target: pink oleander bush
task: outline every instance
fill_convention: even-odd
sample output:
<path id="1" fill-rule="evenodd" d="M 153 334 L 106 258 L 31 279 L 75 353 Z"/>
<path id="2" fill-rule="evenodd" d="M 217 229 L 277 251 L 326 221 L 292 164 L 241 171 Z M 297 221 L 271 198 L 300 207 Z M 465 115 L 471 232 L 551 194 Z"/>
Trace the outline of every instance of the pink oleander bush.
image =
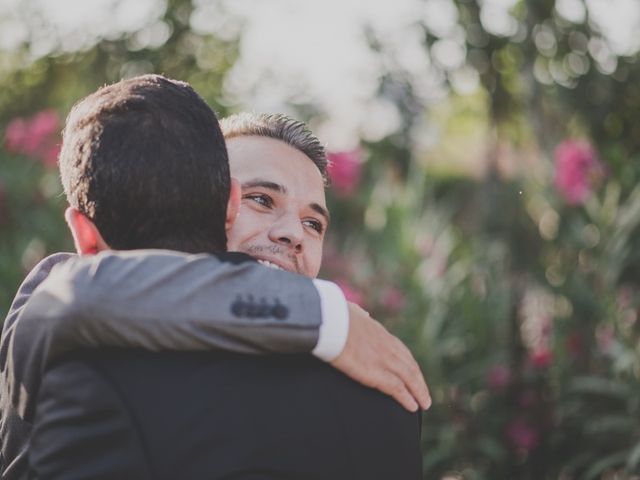
<path id="1" fill-rule="evenodd" d="M 579 205 L 585 202 L 591 194 L 595 184 L 603 176 L 603 167 L 599 160 L 593 147 L 587 141 L 565 140 L 554 151 L 555 169 L 554 184 L 556 189 L 569 205 Z"/>
<path id="2" fill-rule="evenodd" d="M 0 125 L 0 178 L 0 316 L 4 316 L 19 284 L 31 268 L 48 253 L 73 249 L 63 218 L 64 200 L 56 166 L 61 141 L 60 136 L 61 123 L 58 113 L 51 109 L 46 109 L 29 116 L 20 116 L 10 119 L 4 127 Z"/>
<path id="3" fill-rule="evenodd" d="M 620 188 L 616 177 L 587 140 L 565 140 L 553 152 L 555 174 L 548 184 L 530 187 L 526 176 L 494 183 L 490 204 L 481 204 L 484 185 L 467 179 L 425 178 L 425 184 L 457 192 L 444 203 L 427 191 L 384 197 L 362 178 L 381 179 L 389 165 L 370 160 L 376 158 L 376 145 L 360 153 L 369 160 L 345 162 L 358 175 L 333 176 L 335 187 L 328 196 L 333 217 L 332 231 L 323 268 L 324 277 L 337 280 L 348 298 L 361 304 L 406 341 L 420 361 L 434 398 L 434 407 L 424 414 L 423 432 L 425 479 L 457 478 L 538 480 L 547 479 L 619 478 L 629 480 L 640 470 L 640 405 L 634 398 L 640 394 L 640 324 L 640 273 L 628 269 L 640 248 L 640 213 L 640 189 L 618 194 L 617 203 L 603 202 L 607 193 Z M 539 225 L 544 213 L 558 217 L 557 233 L 545 236 Z M 544 211 L 532 210 L 530 201 L 544 199 Z M 377 207 L 376 223 L 368 224 L 368 212 Z M 449 211 L 458 212 L 446 221 L 435 221 Z"/>

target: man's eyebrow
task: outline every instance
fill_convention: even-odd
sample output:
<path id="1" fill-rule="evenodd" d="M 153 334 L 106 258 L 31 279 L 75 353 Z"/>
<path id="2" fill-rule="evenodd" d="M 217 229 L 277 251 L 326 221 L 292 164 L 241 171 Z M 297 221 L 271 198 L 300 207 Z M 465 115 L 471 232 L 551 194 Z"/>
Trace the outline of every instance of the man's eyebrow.
<path id="1" fill-rule="evenodd" d="M 327 224 L 330 222 L 330 215 L 327 209 L 316 203 L 312 203 L 311 205 L 310 203 L 310 208 L 319 214 L 324 217 Z"/>
<path id="2" fill-rule="evenodd" d="M 271 190 L 276 191 L 283 194 L 287 192 L 286 187 L 280 184 L 266 180 L 256 179 L 257 180 L 252 180 L 242 183 L 241 188 L 244 189 L 259 187 L 265 188 Z"/>

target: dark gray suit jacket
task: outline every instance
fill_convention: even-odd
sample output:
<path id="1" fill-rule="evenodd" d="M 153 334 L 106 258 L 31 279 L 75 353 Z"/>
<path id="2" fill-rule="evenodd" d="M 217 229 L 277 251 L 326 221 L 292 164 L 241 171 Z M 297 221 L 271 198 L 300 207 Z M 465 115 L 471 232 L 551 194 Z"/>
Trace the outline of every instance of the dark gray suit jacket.
<path id="1" fill-rule="evenodd" d="M 188 255 L 175 252 L 155 251 L 107 252 L 91 257 L 60 254 L 47 258 L 36 267 L 21 286 L 4 325 L 0 346 L 0 478 L 17 478 L 26 471 L 26 458 L 40 382 L 47 366 L 65 354 L 81 348 L 128 346 L 154 350 L 222 350 L 250 353 L 274 352 L 285 353 L 311 351 L 317 342 L 322 313 L 318 292 L 309 279 L 296 275 L 263 267 L 242 254 Z M 168 312 L 176 312 L 177 305 L 181 306 L 180 316 L 173 316 Z M 166 321 L 154 322 L 159 317 Z"/>
<path id="2" fill-rule="evenodd" d="M 420 416 L 406 411 L 390 397 L 357 384 L 326 364 L 308 355 L 281 355 L 257 356 L 207 352 L 189 353 L 154 353 L 121 349 L 117 351 L 101 350 L 79 353 L 58 363 L 45 374 L 39 398 L 30 454 L 31 465 L 38 478 L 50 480 L 201 480 L 417 480 L 421 477 Z"/>

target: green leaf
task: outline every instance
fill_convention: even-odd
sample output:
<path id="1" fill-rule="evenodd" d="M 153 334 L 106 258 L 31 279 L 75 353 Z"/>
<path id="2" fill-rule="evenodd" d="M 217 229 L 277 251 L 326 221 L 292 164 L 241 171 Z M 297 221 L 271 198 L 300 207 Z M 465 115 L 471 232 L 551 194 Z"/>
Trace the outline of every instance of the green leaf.
<path id="1" fill-rule="evenodd" d="M 506 449 L 497 441 L 493 438 L 488 436 L 484 436 L 478 439 L 477 444 L 478 450 L 484 455 L 493 461 L 498 462 L 504 460 L 507 455 Z"/>
<path id="2" fill-rule="evenodd" d="M 439 465 L 444 463 L 449 461 L 454 453 L 455 452 L 447 448 L 440 447 L 440 448 L 433 449 L 426 452 L 423 457 L 423 470 L 426 474 Z"/>
<path id="3" fill-rule="evenodd" d="M 640 467 L 640 442 L 638 442 L 631 451 L 627 460 L 627 471 L 632 472 L 637 471 L 638 467 Z"/>
<path id="4" fill-rule="evenodd" d="M 619 399 L 626 400 L 631 393 L 630 386 L 611 380 L 598 377 L 585 376 L 583 377 L 577 377 L 572 380 L 569 385 L 569 391 L 573 393 L 578 393 L 591 394 L 612 397 Z"/>
<path id="5" fill-rule="evenodd" d="M 606 470 L 613 467 L 620 466 L 624 465 L 628 455 L 628 451 L 626 450 L 608 456 L 595 463 L 586 473 L 584 479 L 587 480 L 595 480 Z"/>
<path id="6" fill-rule="evenodd" d="M 615 434 L 624 433 L 632 431 L 635 427 L 635 423 L 633 419 L 628 416 L 614 415 L 609 415 L 590 420 L 583 430 L 590 435 Z"/>

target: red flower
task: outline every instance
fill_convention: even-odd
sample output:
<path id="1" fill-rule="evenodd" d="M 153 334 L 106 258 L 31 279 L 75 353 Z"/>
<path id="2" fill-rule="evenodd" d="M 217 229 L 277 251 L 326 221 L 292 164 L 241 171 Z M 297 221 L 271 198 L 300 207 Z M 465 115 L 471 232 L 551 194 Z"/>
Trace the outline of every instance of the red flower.
<path id="1" fill-rule="evenodd" d="M 549 367 L 552 363 L 553 355 L 550 349 L 546 347 L 540 347 L 532 352 L 530 356 L 530 361 L 533 366 L 537 368 L 544 369 Z"/>
<path id="2" fill-rule="evenodd" d="M 555 187 L 569 205 L 579 205 L 585 202 L 590 195 L 595 182 L 603 173 L 603 168 L 592 146 L 584 141 L 566 140 L 557 147 L 554 153 L 555 161 L 555 177 L 554 181 Z"/>
<path id="3" fill-rule="evenodd" d="M 329 164 L 328 171 L 330 179 L 335 191 L 338 196 L 348 196 L 355 192 L 360 181 L 362 162 L 362 155 L 361 150 L 356 149 L 351 151 L 328 153 Z"/>
<path id="4" fill-rule="evenodd" d="M 530 450 L 534 448 L 538 445 L 540 438 L 539 432 L 526 421 L 523 419 L 516 419 L 509 424 L 507 428 L 506 434 L 508 438 L 516 448 L 522 448 L 520 449 Z"/>

